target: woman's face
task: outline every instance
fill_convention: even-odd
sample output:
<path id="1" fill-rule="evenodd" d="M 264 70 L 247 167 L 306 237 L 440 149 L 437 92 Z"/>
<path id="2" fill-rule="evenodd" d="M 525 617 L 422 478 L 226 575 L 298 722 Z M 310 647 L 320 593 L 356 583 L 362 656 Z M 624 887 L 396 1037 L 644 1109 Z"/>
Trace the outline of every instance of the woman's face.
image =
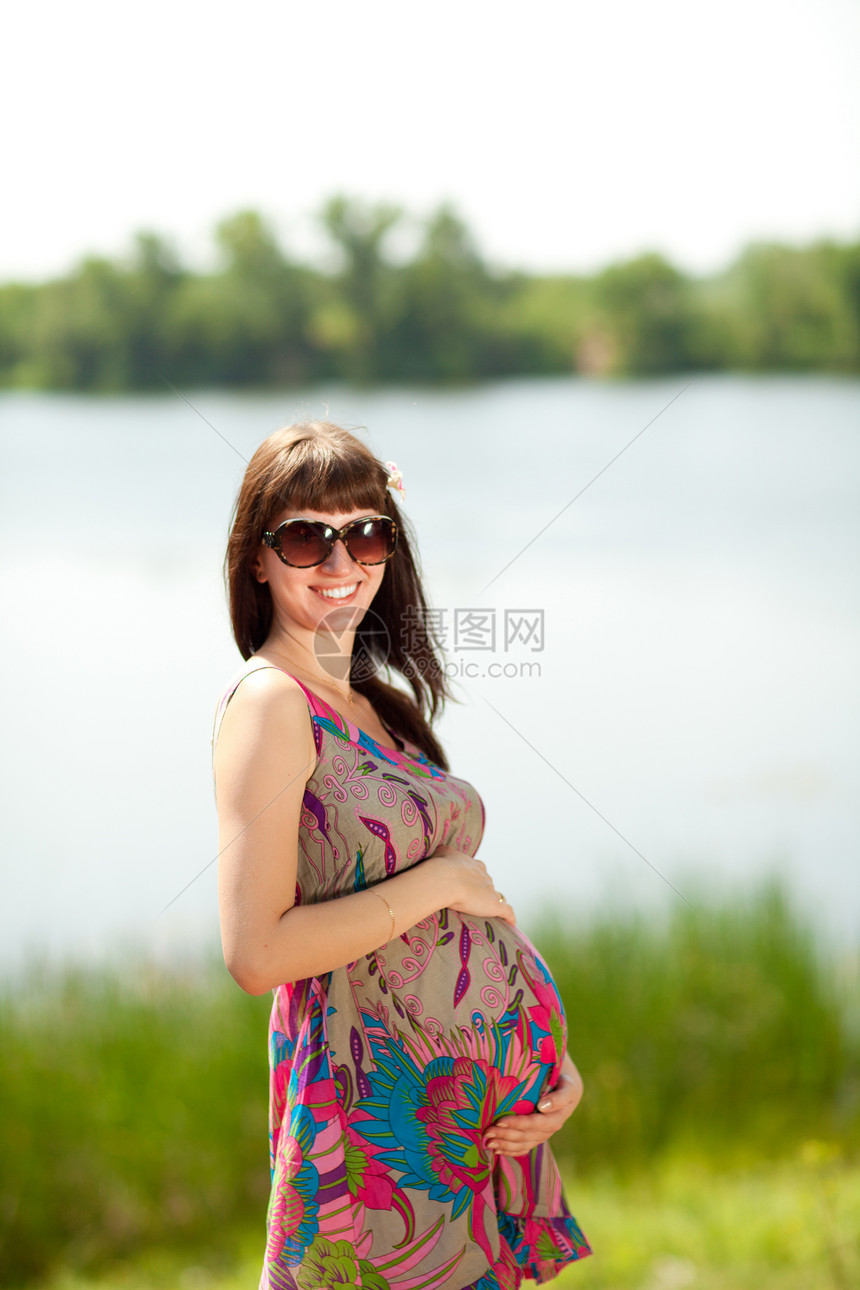
<path id="1" fill-rule="evenodd" d="M 308 568 L 299 568 L 284 564 L 275 551 L 261 544 L 253 566 L 253 571 L 258 580 L 268 584 L 273 602 L 275 621 L 286 627 L 299 627 L 312 631 L 329 631 L 337 634 L 356 629 L 381 586 L 386 565 L 363 565 L 352 559 L 342 541 L 338 539 L 324 563 Z M 299 518 L 322 521 L 336 529 L 343 529 L 350 521 L 373 515 L 373 511 L 364 508 L 346 512 L 285 509 L 276 516 L 271 525 L 272 532 L 285 520 Z"/>

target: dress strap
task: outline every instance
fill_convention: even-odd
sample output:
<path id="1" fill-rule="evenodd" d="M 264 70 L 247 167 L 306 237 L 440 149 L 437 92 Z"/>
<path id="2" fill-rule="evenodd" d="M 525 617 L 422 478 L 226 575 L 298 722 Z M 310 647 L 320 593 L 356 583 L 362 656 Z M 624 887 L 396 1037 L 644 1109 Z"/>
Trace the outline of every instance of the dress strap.
<path id="1" fill-rule="evenodd" d="M 351 723 L 325 700 L 310 690 L 293 674 L 277 666 L 260 661 L 249 667 L 245 666 L 232 679 L 221 699 L 216 710 L 212 739 L 212 754 L 214 759 L 214 751 L 224 714 L 236 690 L 243 680 L 254 672 L 267 669 L 277 670 L 290 677 L 300 686 L 308 702 L 316 747 L 319 756 L 320 742 L 320 732 L 318 728 L 317 719 L 334 726 L 348 740 L 357 738 L 369 739 L 355 723 Z M 394 732 L 385 727 L 392 741 L 390 750 L 413 757 L 420 752 L 414 744 L 410 746 Z M 374 741 L 374 747 L 383 747 Z"/>
<path id="2" fill-rule="evenodd" d="M 362 731 L 355 721 L 351 721 L 320 696 L 307 689 L 295 675 L 283 669 L 278 668 L 297 682 L 304 691 L 311 709 L 312 717 L 318 716 L 335 724 L 343 733 L 347 740 L 351 738 L 350 729 L 356 730 L 360 736 Z M 406 745 L 400 737 L 380 721 L 389 736 L 393 741 L 391 746 L 402 753 L 407 751 Z"/>
<path id="3" fill-rule="evenodd" d="M 213 758 L 218 736 L 223 718 L 229 704 L 239 686 L 245 678 L 261 670 L 277 670 L 291 677 L 300 687 L 304 693 L 308 703 L 312 722 L 314 718 L 318 713 L 318 701 L 315 695 L 304 686 L 296 677 L 275 665 L 260 661 L 249 667 L 243 667 L 230 681 L 216 708 L 211 743 Z"/>

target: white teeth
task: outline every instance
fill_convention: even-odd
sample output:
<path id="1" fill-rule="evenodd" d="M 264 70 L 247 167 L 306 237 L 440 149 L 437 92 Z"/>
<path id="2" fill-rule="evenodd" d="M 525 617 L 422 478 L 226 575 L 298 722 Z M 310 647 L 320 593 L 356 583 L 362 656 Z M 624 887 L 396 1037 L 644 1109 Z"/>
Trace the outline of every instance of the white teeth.
<path id="1" fill-rule="evenodd" d="M 346 598 L 355 592 L 358 584 L 354 584 L 349 586 L 325 590 L 321 588 L 313 588 L 316 592 L 326 598 L 333 599 L 341 599 Z"/>

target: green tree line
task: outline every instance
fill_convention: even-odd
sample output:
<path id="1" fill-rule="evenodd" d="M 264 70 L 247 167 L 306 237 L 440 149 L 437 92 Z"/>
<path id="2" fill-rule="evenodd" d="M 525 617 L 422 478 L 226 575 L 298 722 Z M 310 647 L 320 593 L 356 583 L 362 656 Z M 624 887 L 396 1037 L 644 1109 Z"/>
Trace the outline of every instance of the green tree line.
<path id="1" fill-rule="evenodd" d="M 355 382 L 454 382 L 521 374 L 645 375 L 694 370 L 859 372 L 860 368 L 860 243 L 821 241 L 802 248 L 766 243 L 749 245 L 726 271 L 708 278 L 690 277 L 657 253 L 647 253 L 589 276 L 528 274 L 491 268 L 462 220 L 447 206 L 418 223 L 396 207 L 364 204 L 339 196 L 328 200 L 318 218 L 332 254 L 326 267 L 301 261 L 281 245 L 270 223 L 256 211 L 238 212 L 216 226 L 217 269 L 207 274 L 190 270 L 163 236 L 138 232 L 130 255 L 118 261 L 90 255 L 65 277 L 45 282 L 0 285 L 0 386 L 113 392 L 162 388 L 166 379 L 182 385 L 272 386 L 332 380 Z M 417 233 L 411 255 L 395 254 L 409 230 Z"/>

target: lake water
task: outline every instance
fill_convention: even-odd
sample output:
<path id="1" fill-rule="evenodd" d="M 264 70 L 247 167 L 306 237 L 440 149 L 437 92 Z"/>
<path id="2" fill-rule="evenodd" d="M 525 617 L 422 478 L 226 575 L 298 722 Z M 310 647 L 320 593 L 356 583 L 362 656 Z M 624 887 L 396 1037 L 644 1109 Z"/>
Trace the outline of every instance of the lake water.
<path id="1" fill-rule="evenodd" d="M 455 771 L 478 785 L 489 819 L 481 854 L 527 926 L 547 905 L 572 917 L 621 904 L 654 913 L 707 888 L 741 888 L 767 871 L 783 874 L 798 902 L 839 943 L 860 937 L 858 738 L 860 631 L 860 381 L 701 376 L 685 389 L 683 379 L 612 385 L 578 379 L 504 382 L 460 391 L 323 389 L 263 395 L 197 391 L 127 399 L 7 393 L 0 398 L 3 473 L 0 542 L 4 614 L 3 831 L 0 966 L 12 971 L 33 954 L 52 959 L 145 951 L 176 956 L 217 944 L 216 832 L 208 752 L 214 703 L 239 660 L 229 634 L 220 569 L 229 514 L 247 457 L 268 431 L 306 414 L 366 426 L 373 449 L 401 465 L 432 603 L 442 611 L 457 696 L 439 725 Z M 469 610 L 482 610 L 480 631 L 454 639 Z"/>

